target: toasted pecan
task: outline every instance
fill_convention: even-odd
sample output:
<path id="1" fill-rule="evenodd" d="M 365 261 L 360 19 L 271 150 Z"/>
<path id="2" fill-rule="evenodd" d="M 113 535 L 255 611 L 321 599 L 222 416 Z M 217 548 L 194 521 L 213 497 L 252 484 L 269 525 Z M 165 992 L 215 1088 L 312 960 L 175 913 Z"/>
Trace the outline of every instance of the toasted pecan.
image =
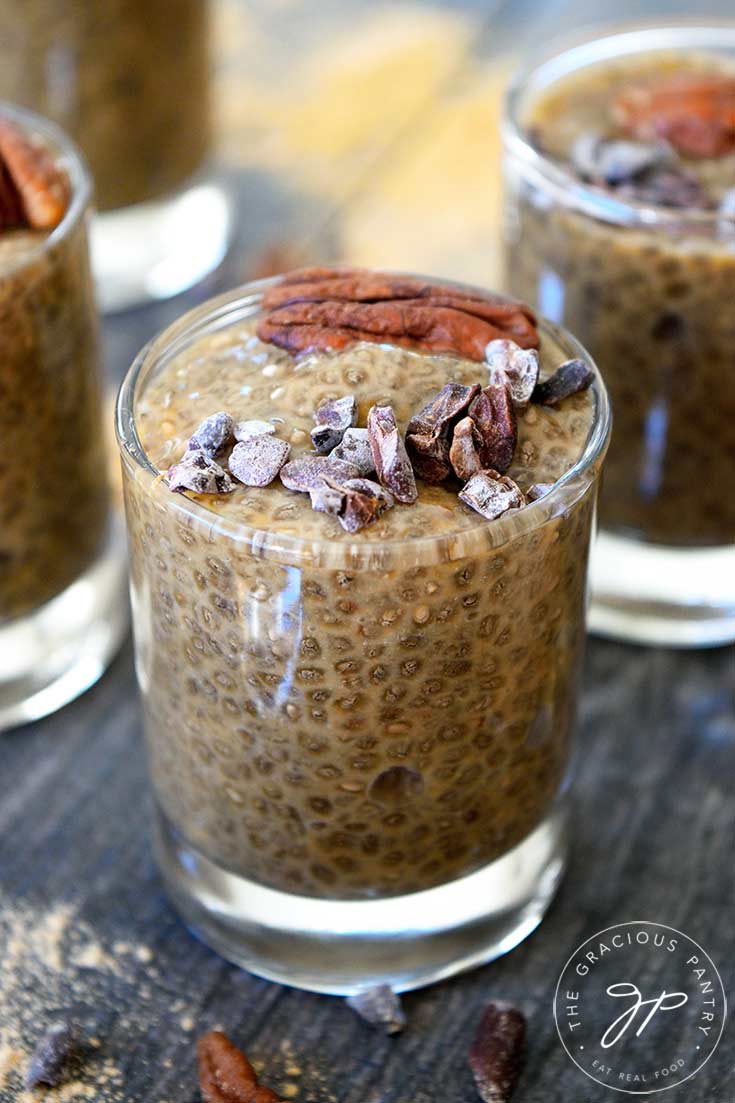
<path id="1" fill-rule="evenodd" d="M 17 125 L 6 118 L 0 118 L 0 160 L 15 191 L 24 222 L 33 229 L 48 230 L 55 228 L 62 220 L 69 204 L 70 185 L 67 175 L 58 165 L 48 150 L 25 134 Z M 3 201 L 2 223 L 7 224 L 6 205 Z"/>
<path id="2" fill-rule="evenodd" d="M 523 348 L 537 348 L 539 341 L 532 310 L 520 302 L 458 285 L 367 270 L 341 268 L 329 269 L 313 268 L 288 274 L 266 291 L 263 300 L 264 316 L 258 325 L 259 338 L 295 353 L 313 350 L 339 349 L 357 341 L 384 342 L 405 347 L 461 356 L 481 362 L 488 342 L 500 338 L 511 338 Z"/>
<path id="3" fill-rule="evenodd" d="M 702 72 L 679 73 L 658 76 L 624 88 L 615 99 L 613 109 L 615 119 L 628 135 L 641 140 L 664 139 L 680 153 L 695 158 L 712 158 L 735 152 L 735 77 L 724 73 Z"/>
<path id="4" fill-rule="evenodd" d="M 201 1093 L 205 1103 L 282 1103 L 278 1096 L 268 1088 L 259 1086 L 256 1075 L 246 1056 L 221 1031 L 211 1031 L 200 1038 L 197 1047 L 198 1065 Z"/>

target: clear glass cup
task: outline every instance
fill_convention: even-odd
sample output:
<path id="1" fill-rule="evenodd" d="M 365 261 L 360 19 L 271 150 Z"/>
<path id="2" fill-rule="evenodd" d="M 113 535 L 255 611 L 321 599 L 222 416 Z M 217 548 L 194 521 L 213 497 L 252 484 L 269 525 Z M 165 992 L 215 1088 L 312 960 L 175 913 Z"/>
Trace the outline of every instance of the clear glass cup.
<path id="1" fill-rule="evenodd" d="M 122 526 L 112 522 L 102 419 L 102 381 L 95 304 L 89 266 L 87 231 L 91 191 L 89 177 L 76 149 L 54 125 L 24 110 L 0 103 L 0 116 L 8 118 L 49 148 L 69 175 L 72 201 L 60 225 L 48 234 L 14 229 L 0 231 L 0 438 L 3 452 L 0 461 L 0 730 L 50 713 L 83 691 L 101 675 L 127 628 L 126 559 Z"/>
<path id="2" fill-rule="evenodd" d="M 0 0 L 0 96 L 20 103 L 54 120 L 80 145 L 93 177 L 97 215 L 91 231 L 92 260 L 101 304 L 107 310 L 121 309 L 146 300 L 167 298 L 193 285 L 219 264 L 225 253 L 230 231 L 230 213 L 226 195 L 206 164 L 211 135 L 207 0 L 177 0 L 174 11 L 170 0 L 97 0 L 93 3 L 65 0 Z"/>
<path id="3" fill-rule="evenodd" d="M 265 281 L 226 294 L 189 313 L 143 349 L 122 385 L 116 410 L 129 533 L 136 661 L 156 808 L 156 852 L 171 897 L 190 926 L 223 955 L 265 978 L 318 991 L 344 993 L 382 982 L 401 990 L 420 986 L 508 951 L 538 925 L 563 873 L 571 740 L 584 638 L 586 568 L 598 477 L 609 434 L 610 414 L 604 385 L 581 345 L 546 322 L 540 332 L 568 357 L 583 357 L 595 371 L 593 420 L 583 455 L 548 495 L 514 515 L 454 535 L 376 542 L 333 543 L 253 530 L 168 489 L 139 442 L 135 413 L 160 369 L 198 340 L 257 313 Z M 401 686 L 421 677 L 420 715 L 385 714 L 386 702 L 402 700 Z"/>
<path id="4" fill-rule="evenodd" d="M 733 372 L 733 323 L 735 313 L 735 219 L 715 210 L 677 209 L 640 203 L 585 183 L 571 168 L 540 153 L 528 128 L 533 105 L 567 76 L 644 56 L 706 54 L 735 63 L 735 24 L 631 27 L 564 48 L 557 45 L 522 68 L 509 90 L 504 123 L 506 284 L 511 292 L 536 305 L 541 313 L 573 331 L 597 360 L 605 374 L 615 415 L 615 427 L 600 497 L 600 531 L 592 554 L 590 628 L 600 633 L 639 642 L 678 646 L 718 645 L 735 639 L 735 498 L 730 489 L 735 461 L 735 376 Z"/>

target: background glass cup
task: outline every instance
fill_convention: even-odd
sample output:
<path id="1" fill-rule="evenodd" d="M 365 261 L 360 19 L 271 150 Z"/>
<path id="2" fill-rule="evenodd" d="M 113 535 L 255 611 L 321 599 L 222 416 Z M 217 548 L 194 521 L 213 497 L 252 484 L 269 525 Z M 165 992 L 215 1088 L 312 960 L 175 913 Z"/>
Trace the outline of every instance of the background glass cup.
<path id="1" fill-rule="evenodd" d="M 0 103 L 0 113 L 50 148 L 68 174 L 71 186 L 71 203 L 60 225 L 49 233 L 6 229 L 0 236 L 0 441 L 0 729 L 44 716 L 76 696 L 99 678 L 127 628 L 126 561 L 121 526 L 112 534 L 101 396 L 102 386 L 95 305 L 89 267 L 87 229 L 91 188 L 87 172 L 74 147 L 56 127 L 31 113 Z"/>
<path id="2" fill-rule="evenodd" d="M 628 28 L 536 58 L 517 75 L 508 95 L 504 125 L 506 283 L 509 289 L 576 334 L 602 366 L 611 397 L 616 422 L 600 500 L 600 531 L 592 555 L 590 628 L 602 633 L 638 641 L 668 645 L 711 645 L 735 639 L 735 496 L 730 491 L 735 463 L 735 387 L 733 331 L 735 312 L 735 221 L 714 210 L 684 210 L 638 203 L 584 183 L 570 167 L 544 156 L 528 139 L 528 120 L 534 104 L 566 76 L 644 55 L 705 53 L 735 63 L 735 24 L 707 27 L 691 25 Z"/>
<path id="3" fill-rule="evenodd" d="M 223 190 L 204 174 L 210 142 L 210 96 L 207 0 L 109 0 L 0 0 L 0 96 L 32 108 L 55 121 L 79 144 L 93 175 L 96 208 L 101 212 L 92 229 L 92 257 L 100 300 L 104 308 L 118 309 L 149 299 L 166 298 L 196 283 L 223 259 L 229 234 L 229 209 Z"/>
<path id="4" fill-rule="evenodd" d="M 157 814 L 155 847 L 169 892 L 188 923 L 222 954 L 256 973 L 293 986 L 340 994 L 382 982 L 402 990 L 425 984 L 508 951 L 538 924 L 562 875 L 565 858 L 564 830 L 572 732 L 584 635 L 586 565 L 598 477 L 611 425 L 606 391 L 595 371 L 593 422 L 583 455 L 547 496 L 512 516 L 450 536 L 344 544 L 255 531 L 168 489 L 139 442 L 135 412 L 158 372 L 194 342 L 257 313 L 264 282 L 226 294 L 189 313 L 146 347 L 133 365 L 118 397 L 117 421 L 128 519 L 136 658 Z M 433 683 L 419 722 L 378 722 L 388 686 L 404 684 L 417 671 Z M 350 669 L 360 670 L 359 722 L 346 725 L 341 678 Z M 588 356 L 570 336 L 543 322 L 540 334 L 565 357 Z M 414 630 L 406 643 L 396 624 L 404 611 Z M 427 609 L 418 622 L 411 618 L 417 603 Z"/>

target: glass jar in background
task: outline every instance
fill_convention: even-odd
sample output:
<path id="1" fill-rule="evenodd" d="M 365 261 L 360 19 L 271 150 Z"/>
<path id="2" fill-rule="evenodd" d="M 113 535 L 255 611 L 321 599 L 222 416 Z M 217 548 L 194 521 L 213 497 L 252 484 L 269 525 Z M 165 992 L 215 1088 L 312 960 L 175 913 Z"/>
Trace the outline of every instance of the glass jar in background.
<path id="1" fill-rule="evenodd" d="M 31 108 L 54 120 L 79 144 L 93 176 L 97 217 L 92 230 L 93 265 L 102 307 L 116 310 L 148 299 L 165 298 L 187 288 L 211 271 L 224 256 L 229 232 L 229 212 L 224 191 L 204 175 L 211 134 L 207 1 L 195 0 L 95 0 L 94 4 L 71 0 L 0 0 L 0 96 Z"/>
<path id="2" fill-rule="evenodd" d="M 0 729 L 35 719 L 57 709 L 96 681 L 114 653 L 127 626 L 126 557 L 120 524 L 113 532 L 103 426 L 102 383 L 95 304 L 89 266 L 87 230 L 91 189 L 88 174 L 74 147 L 55 126 L 26 111 L 0 103 L 0 120 L 7 120 L 47 149 L 68 178 L 70 197 L 64 217 L 54 230 L 44 231 L 8 226 L 4 207 L 9 195 L 4 167 L 1 208 L 5 225 L 0 230 L 0 511 Z"/>
<path id="3" fill-rule="evenodd" d="M 254 349 L 250 331 L 266 285 L 259 282 L 220 297 L 184 316 L 142 351 L 121 388 L 117 416 L 129 534 L 136 659 L 157 815 L 156 852 L 170 893 L 184 917 L 216 950 L 258 974 L 296 986 L 339 994 L 382 982 L 401 989 L 417 987 L 507 951 L 539 924 L 566 863 L 565 822 L 579 670 L 583 650 L 587 558 L 598 478 L 610 427 L 606 392 L 597 372 L 570 467 L 545 497 L 498 520 L 436 535 L 419 527 L 402 538 L 338 541 L 301 534 L 306 523 L 276 520 L 297 508 L 287 490 L 269 529 L 263 512 L 257 529 L 227 516 L 229 500 L 194 499 L 171 492 L 158 471 L 175 457 L 175 426 L 190 398 L 241 417 L 263 390 L 285 405 L 271 408 L 307 442 L 313 404 L 303 389 L 333 386 L 335 373 L 350 372 L 361 405 L 391 394 L 385 367 L 309 365 Z M 587 354 L 569 335 L 541 322 L 541 357 L 549 365 Z M 527 455 L 564 452 L 564 432 L 555 424 Z M 141 442 L 166 440 L 155 463 Z M 243 508 L 265 510 L 256 490 L 243 500 Z M 232 386 L 242 414 L 231 405 L 221 386 Z"/>
<path id="4" fill-rule="evenodd" d="M 552 51 L 527 66 L 515 80 L 508 96 L 504 132 L 506 189 L 505 216 L 507 288 L 574 332 L 599 362 L 609 389 L 616 422 L 600 498 L 600 531 L 592 557 L 591 629 L 635 641 L 671 645 L 714 645 L 735 639 L 735 497 L 731 490 L 735 456 L 735 212 L 724 204 L 671 206 L 625 188 L 594 186 L 575 170 L 564 151 L 581 132 L 602 129 L 595 81 L 614 83 L 641 63 L 675 70 L 685 62 L 735 74 L 735 25 L 706 28 L 690 25 L 623 29 L 595 40 Z M 735 185 L 735 153 L 697 165 L 696 170 Z"/>

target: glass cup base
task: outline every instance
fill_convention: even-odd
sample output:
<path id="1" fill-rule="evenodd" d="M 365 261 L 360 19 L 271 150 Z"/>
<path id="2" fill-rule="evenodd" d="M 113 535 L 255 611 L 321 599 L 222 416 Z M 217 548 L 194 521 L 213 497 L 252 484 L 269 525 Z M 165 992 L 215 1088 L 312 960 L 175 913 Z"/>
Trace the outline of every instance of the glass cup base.
<path id="1" fill-rule="evenodd" d="M 232 219 L 229 199 L 223 187 L 213 182 L 200 182 L 161 200 L 151 201 L 96 215 L 91 226 L 91 249 L 98 301 L 103 312 L 115 312 L 152 301 L 168 299 L 192 287 L 220 265 L 226 254 L 232 232 Z"/>
<path id="2" fill-rule="evenodd" d="M 560 801 L 542 823 L 509 853 L 468 876 L 425 891 L 379 900 L 330 900 L 295 895 L 268 888 L 228 871 L 204 856 L 181 837 L 159 808 L 156 817 L 155 840 L 156 856 L 172 901 L 191 930 L 219 954 L 250 972 L 281 984 L 327 994 L 345 995 L 383 983 L 400 992 L 422 987 L 496 958 L 514 948 L 538 926 L 554 895 L 564 872 L 566 856 L 566 804 Z"/>
<path id="3" fill-rule="evenodd" d="M 0 673 L 0 731 L 33 721 L 52 713 L 81 694 L 98 680 L 115 654 L 128 629 L 127 562 L 124 535 L 119 520 L 113 526 L 104 551 L 87 571 L 59 595 L 32 613 L 0 626 L 0 654 L 3 658 Z"/>
<path id="4" fill-rule="evenodd" d="M 735 641 L 735 547 L 677 549 L 649 544 L 617 536 L 601 531 L 593 546 L 591 557 L 591 602 L 587 627 L 593 633 L 629 642 L 670 647 L 702 647 L 719 646 Z"/>

